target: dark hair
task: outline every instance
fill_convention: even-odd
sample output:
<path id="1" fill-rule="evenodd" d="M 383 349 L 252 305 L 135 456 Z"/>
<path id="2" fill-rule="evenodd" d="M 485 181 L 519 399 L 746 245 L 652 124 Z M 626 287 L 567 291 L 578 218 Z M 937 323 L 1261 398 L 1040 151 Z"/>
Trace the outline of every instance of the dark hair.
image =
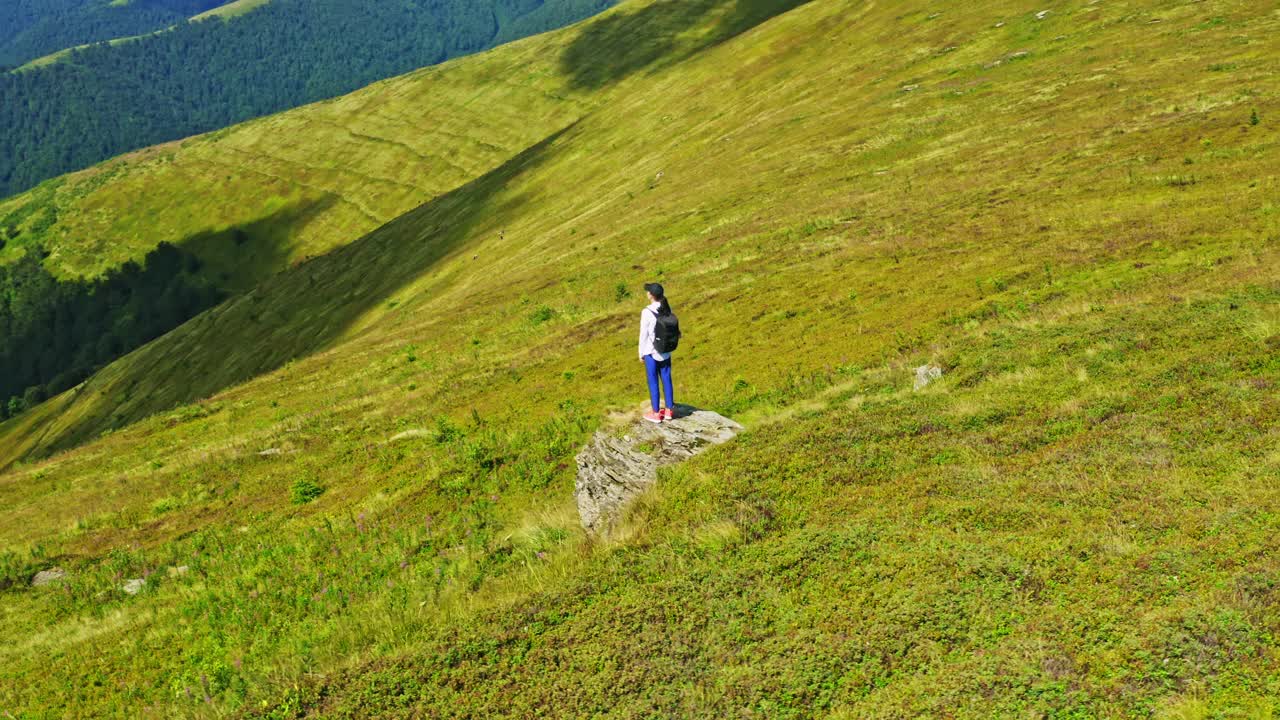
<path id="1" fill-rule="evenodd" d="M 665 296 L 664 288 L 659 283 L 649 283 L 644 286 L 646 291 L 653 295 L 660 303 L 660 306 L 657 312 L 658 316 L 668 316 L 672 314 L 672 310 L 668 301 Z"/>

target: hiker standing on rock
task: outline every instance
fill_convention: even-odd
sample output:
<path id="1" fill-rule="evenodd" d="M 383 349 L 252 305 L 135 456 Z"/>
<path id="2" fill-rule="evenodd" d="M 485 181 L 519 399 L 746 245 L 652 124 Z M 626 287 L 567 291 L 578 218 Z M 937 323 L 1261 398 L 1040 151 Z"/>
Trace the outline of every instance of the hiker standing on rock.
<path id="1" fill-rule="evenodd" d="M 671 374 L 671 353 L 676 349 L 680 335 L 678 321 L 666 299 L 663 287 L 655 282 L 644 285 L 650 303 L 641 313 L 638 351 L 640 359 L 645 364 L 652 409 L 644 415 L 644 419 L 656 423 L 674 419 L 675 407 Z M 666 409 L 660 409 L 659 379 L 666 399 Z"/>

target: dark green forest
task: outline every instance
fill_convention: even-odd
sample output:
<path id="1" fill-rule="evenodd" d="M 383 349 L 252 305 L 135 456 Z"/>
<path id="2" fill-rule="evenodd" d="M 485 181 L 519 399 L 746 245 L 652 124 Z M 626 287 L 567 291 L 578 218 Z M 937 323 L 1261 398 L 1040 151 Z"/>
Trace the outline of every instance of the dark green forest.
<path id="1" fill-rule="evenodd" d="M 52 276 L 44 265 L 44 252 L 38 248 L 29 249 L 22 259 L 11 265 L 0 265 L 0 421 L 77 385 L 102 366 L 174 328 L 226 297 L 200 275 L 200 262 L 194 255 L 165 242 L 148 254 L 141 265 L 130 261 L 99 279 L 65 281 Z"/>
<path id="2" fill-rule="evenodd" d="M 50 177 L 83 168 L 123 152 L 220 128 L 237 122 L 353 91 L 374 81 L 487 48 L 502 42 L 569 24 L 613 5 L 618 0 L 373 0 L 359 3 L 342 0 L 277 0 L 229 21 L 217 18 L 179 25 L 172 30 L 114 46 L 102 43 L 74 51 L 65 60 L 37 68 L 0 74 L 0 193 L 1 198 L 29 188 Z"/>
<path id="3" fill-rule="evenodd" d="M 106 0 L 4 0 L 0 5 L 0 66 L 18 66 L 31 60 L 62 50 L 84 44 L 137 35 L 173 26 L 197 14 L 226 4 L 230 0 L 133 0 L 123 3 Z"/>

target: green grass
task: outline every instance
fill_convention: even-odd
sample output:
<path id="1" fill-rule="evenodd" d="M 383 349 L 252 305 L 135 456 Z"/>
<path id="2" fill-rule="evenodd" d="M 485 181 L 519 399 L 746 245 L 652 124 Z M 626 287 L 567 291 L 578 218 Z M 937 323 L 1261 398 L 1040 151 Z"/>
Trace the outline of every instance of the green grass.
<path id="1" fill-rule="evenodd" d="M 861 374 L 794 419 L 749 432 L 735 445 L 679 468 L 632 515 L 632 539 L 595 557 L 574 581 L 475 618 L 461 628 L 425 630 L 410 651 L 393 660 L 367 663 L 308 687 L 302 696 L 325 717 L 452 715 L 587 716 L 606 710 L 625 716 L 728 716 L 747 711 L 771 717 L 1023 716 L 1090 717 L 1177 713 L 1201 705 L 1223 716 L 1265 717 L 1280 691 L 1275 655 L 1277 564 L 1274 430 L 1280 411 L 1273 389 L 1280 367 L 1266 347 L 1234 343 L 1219 328 L 1280 300 L 1276 288 L 1207 303 L 1105 301 L 1101 311 L 1083 308 L 1039 313 L 1035 323 L 987 323 L 954 339 L 952 375 L 926 392 L 912 393 L 894 368 Z M 1064 362 L 1051 350 L 1066 339 L 1087 347 L 1080 359 Z M 1137 350 L 1143 337 L 1164 337 L 1161 349 Z M 1250 427 L 1230 427 L 1241 416 L 1252 417 Z M 1239 365 L 1256 368 L 1242 383 Z M 1170 408 L 1169 395 L 1191 396 Z"/>
<path id="2" fill-rule="evenodd" d="M 0 254 L 0 261 L 16 259 L 24 247 L 39 242 L 52 251 L 51 270 L 70 276 L 97 275 L 128 260 L 139 260 L 160 242 L 191 247 L 208 261 L 227 269 L 229 289 L 251 288 L 255 281 L 353 240 L 417 206 L 489 171 L 547 134 L 581 117 L 590 107 L 555 69 L 555 57 L 541 52 L 546 40 L 513 43 L 464 63 L 448 63 L 373 85 L 357 93 L 193 138 L 137 151 L 0 202 L 0 232 L 11 227 L 19 234 Z M 240 246 L 225 240 L 238 232 L 248 236 L 251 247 L 264 249 L 266 257 L 245 256 Z M 57 217 L 50 227 L 34 227 L 29 220 L 45 207 Z"/>
<path id="3" fill-rule="evenodd" d="M 1276 213 L 1275 85 L 1267 41 L 1280 19 L 1246 3 L 1098 5 L 1053 9 L 1005 0 L 957 8 L 819 0 L 801 5 L 727 2 L 629 3 L 582 26 L 516 44 L 577 101 L 471 177 L 423 196 L 424 205 L 365 236 L 332 234 L 339 249 L 283 272 L 101 372 L 84 386 L 0 427 L 0 456 L 15 463 L 0 478 L 0 586 L 56 563 L 71 573 L 63 586 L 0 590 L 0 709 L 18 716 L 513 717 L 1271 717 L 1277 708 L 1280 469 L 1280 214 Z M 632 351 L 640 285 L 656 278 L 668 287 L 685 332 L 675 371 L 681 401 L 730 413 L 749 427 L 739 439 L 664 473 L 611 542 L 588 542 L 576 525 L 572 454 L 611 411 L 637 408 L 644 392 Z M 504 49 L 416 77 L 418 98 L 468 96 L 484 117 Z M 375 113 L 356 96 L 259 122 L 302 125 L 344 106 L 352 123 Z M 945 369 L 942 381 L 913 393 L 913 368 L 930 361 Z M 606 56 L 617 36 L 633 37 L 628 57 Z M 118 588 L 145 575 L 148 586 L 134 598 Z M 332 140 L 293 134 L 299 149 Z"/>

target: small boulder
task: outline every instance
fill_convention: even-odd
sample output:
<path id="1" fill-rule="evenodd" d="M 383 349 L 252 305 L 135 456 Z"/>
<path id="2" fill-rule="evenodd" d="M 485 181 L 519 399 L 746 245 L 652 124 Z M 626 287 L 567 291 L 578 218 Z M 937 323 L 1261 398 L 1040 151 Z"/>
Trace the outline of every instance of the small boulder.
<path id="1" fill-rule="evenodd" d="M 634 416 L 624 424 L 598 431 L 576 457 L 578 470 L 575 491 L 581 522 L 587 533 L 594 536 L 607 535 L 627 504 L 655 483 L 659 467 L 680 462 L 733 438 L 744 429 L 741 425 L 714 412 L 681 407 L 674 420 L 655 424 Z"/>
<path id="2" fill-rule="evenodd" d="M 918 391 L 935 381 L 941 379 L 943 372 L 941 368 L 933 365 L 924 365 L 915 369 L 915 373 L 914 390 Z"/>
<path id="3" fill-rule="evenodd" d="M 264 450 L 256 454 L 261 457 L 268 457 L 277 456 L 282 454 L 282 450 L 279 448 L 271 448 Z"/>
<path id="4" fill-rule="evenodd" d="M 66 577 L 66 573 L 61 567 L 54 567 L 38 572 L 32 579 L 30 583 L 32 587 L 42 587 L 62 580 Z"/>
<path id="5" fill-rule="evenodd" d="M 123 592 L 129 595 L 136 595 L 142 591 L 146 584 L 146 580 L 141 578 L 128 579 L 121 588 Z"/>
<path id="6" fill-rule="evenodd" d="M 189 566 L 183 565 L 181 566 L 172 566 L 167 569 L 167 573 L 169 577 L 179 577 L 187 575 L 189 572 Z"/>

